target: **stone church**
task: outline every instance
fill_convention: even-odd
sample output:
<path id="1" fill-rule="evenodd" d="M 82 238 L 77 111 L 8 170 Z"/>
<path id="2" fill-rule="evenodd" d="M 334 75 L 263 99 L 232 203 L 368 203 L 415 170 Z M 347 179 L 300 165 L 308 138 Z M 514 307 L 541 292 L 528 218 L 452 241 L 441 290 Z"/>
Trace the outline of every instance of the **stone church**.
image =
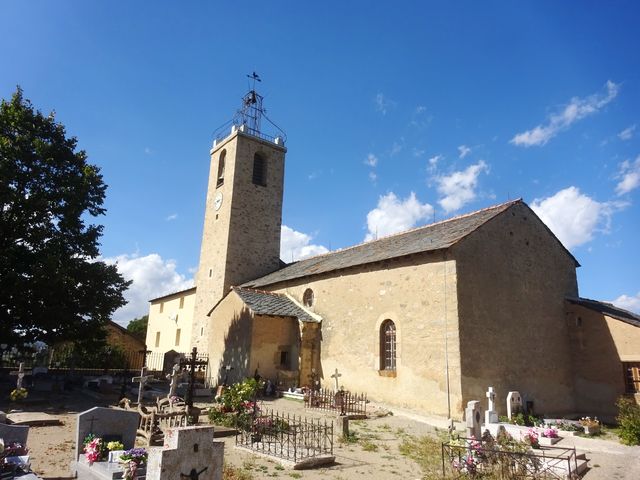
<path id="1" fill-rule="evenodd" d="M 578 262 L 522 199 L 512 201 L 380 239 L 285 265 L 279 256 L 286 149 L 283 136 L 268 137 L 260 130 L 261 98 L 253 89 L 244 99 L 243 115 L 213 143 L 199 267 L 194 288 L 151 299 L 147 344 L 149 350 L 187 352 L 193 347 L 208 354 L 210 383 L 232 382 L 257 373 L 281 385 L 307 386 L 317 377 L 324 386 L 333 386 L 332 372 L 339 371 L 341 385 L 354 392 L 365 392 L 374 400 L 459 420 L 467 400 L 484 399 L 487 386 L 494 386 L 500 399 L 517 389 L 538 413 L 557 414 L 580 413 L 605 416 L 615 415 L 614 401 L 622 394 L 640 395 L 640 317 L 605 303 L 579 298 L 576 274 Z"/>

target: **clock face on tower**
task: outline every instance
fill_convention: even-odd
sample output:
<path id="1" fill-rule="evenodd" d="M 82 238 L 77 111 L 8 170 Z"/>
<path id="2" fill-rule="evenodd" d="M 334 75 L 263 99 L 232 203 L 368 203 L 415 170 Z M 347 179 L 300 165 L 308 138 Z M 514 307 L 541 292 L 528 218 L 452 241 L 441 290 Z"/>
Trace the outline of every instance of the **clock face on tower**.
<path id="1" fill-rule="evenodd" d="M 223 196 L 222 192 L 218 192 L 215 197 L 214 200 L 214 207 L 216 211 L 218 211 L 222 205 L 223 200 Z"/>

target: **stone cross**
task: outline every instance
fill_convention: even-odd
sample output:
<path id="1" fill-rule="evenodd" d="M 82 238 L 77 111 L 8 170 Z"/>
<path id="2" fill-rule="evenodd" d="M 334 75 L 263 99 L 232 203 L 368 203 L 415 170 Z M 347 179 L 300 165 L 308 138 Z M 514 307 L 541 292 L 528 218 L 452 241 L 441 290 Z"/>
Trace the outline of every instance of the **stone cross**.
<path id="1" fill-rule="evenodd" d="M 175 396 L 178 383 L 178 379 L 182 376 L 181 370 L 179 364 L 174 364 L 172 371 L 173 372 L 165 377 L 170 380 L 170 390 L 168 394 L 168 398 Z"/>
<path id="2" fill-rule="evenodd" d="M 521 396 L 518 391 L 510 391 L 507 396 L 507 415 L 510 420 L 513 415 L 521 411 L 522 411 L 522 400 Z"/>
<path id="3" fill-rule="evenodd" d="M 335 379 L 335 391 L 337 392 L 339 389 L 339 380 L 338 380 L 342 375 L 342 373 L 341 375 L 336 367 L 335 372 L 335 373 L 331 375 L 332 376 L 330 377 Z"/>
<path id="4" fill-rule="evenodd" d="M 138 404 L 142 404 L 142 400 L 144 385 L 154 376 L 150 375 L 145 375 L 146 371 L 146 367 L 142 367 L 141 371 L 141 375 L 138 377 L 133 377 L 131 382 L 139 383 L 138 398 L 137 400 Z"/>
<path id="5" fill-rule="evenodd" d="M 12 376 L 17 376 L 16 386 L 16 390 L 22 388 L 22 384 L 24 376 L 29 373 L 31 373 L 31 370 L 25 370 L 24 367 L 24 363 L 20 362 L 18 371 L 14 371 L 10 372 L 11 377 Z"/>
<path id="6" fill-rule="evenodd" d="M 498 423 L 498 416 L 495 410 L 495 400 L 496 394 L 493 387 L 488 387 L 488 391 L 486 392 L 486 396 L 488 399 L 488 409 L 485 413 L 485 424 L 489 424 Z"/>
<path id="7" fill-rule="evenodd" d="M 150 449 L 147 462 L 146 478 L 157 480 L 222 480 L 222 471 L 224 452 L 224 442 L 214 441 L 213 434 L 214 426 L 191 426 L 187 427 L 170 428 L 166 430 L 163 447 Z"/>

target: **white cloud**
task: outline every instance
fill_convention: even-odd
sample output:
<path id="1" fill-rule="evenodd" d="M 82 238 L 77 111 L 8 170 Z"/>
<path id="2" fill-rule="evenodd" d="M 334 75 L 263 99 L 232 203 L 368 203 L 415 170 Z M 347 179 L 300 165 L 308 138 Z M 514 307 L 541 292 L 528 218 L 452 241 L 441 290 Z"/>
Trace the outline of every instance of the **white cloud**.
<path id="1" fill-rule="evenodd" d="M 599 202 L 580 192 L 577 187 L 571 186 L 549 197 L 541 199 L 535 199 L 531 205 L 532 209 L 553 232 L 567 249 L 582 245 L 592 240 L 595 234 L 599 232 L 608 232 L 612 215 L 616 210 L 625 206 L 623 203 Z"/>
<path id="2" fill-rule="evenodd" d="M 466 157 L 470 152 L 471 154 L 471 148 L 470 148 L 465 145 L 460 145 L 459 147 L 458 145 L 459 154 L 459 158 L 462 159 Z"/>
<path id="3" fill-rule="evenodd" d="M 418 115 L 423 113 L 427 110 L 425 106 L 420 105 L 415 108 L 415 114 L 419 114 Z"/>
<path id="4" fill-rule="evenodd" d="M 622 140 L 629 140 L 633 137 L 635 129 L 636 129 L 636 124 L 633 124 L 625 129 L 618 133 L 618 137 Z"/>
<path id="5" fill-rule="evenodd" d="M 168 221 L 172 221 L 177 219 L 178 218 L 178 214 L 177 213 L 173 213 L 173 214 L 168 215 L 165 220 Z"/>
<path id="6" fill-rule="evenodd" d="M 373 172 L 369 172 L 368 176 L 370 181 L 375 184 L 377 180 L 378 177 L 376 173 L 372 171 Z"/>
<path id="7" fill-rule="evenodd" d="M 640 291 L 636 295 L 630 296 L 624 294 L 620 296 L 611 302 L 612 303 L 620 308 L 640 314 Z"/>
<path id="8" fill-rule="evenodd" d="M 390 108 L 396 107 L 396 102 L 392 100 L 385 97 L 383 93 L 378 93 L 374 99 L 374 103 L 376 107 L 376 110 L 380 112 L 385 116 L 387 112 Z"/>
<path id="9" fill-rule="evenodd" d="M 283 261 L 288 262 L 299 260 L 329 252 L 327 248 L 321 245 L 309 244 L 313 238 L 311 235 L 296 231 L 286 225 L 282 225 L 281 232 L 281 243 L 280 256 Z"/>
<path id="10" fill-rule="evenodd" d="M 606 86 L 607 94 L 594 94 L 584 98 L 573 97 L 570 101 L 560 112 L 555 113 L 550 116 L 547 123 L 538 125 L 532 129 L 515 135 L 510 141 L 513 145 L 527 147 L 544 145 L 561 131 L 569 128 L 572 124 L 581 119 L 596 112 L 605 106 L 617 96 L 620 86 L 608 80 Z"/>
<path id="11" fill-rule="evenodd" d="M 621 163 L 619 167 L 619 173 L 617 177 L 621 179 L 620 180 L 616 187 L 616 194 L 619 196 L 630 192 L 640 186 L 640 156 L 639 154 L 635 161 L 631 162 L 627 160 Z"/>
<path id="12" fill-rule="evenodd" d="M 402 151 L 403 147 L 403 145 L 402 143 L 394 142 L 391 149 L 390 154 L 390 156 L 394 156 Z M 401 139 L 402 142 L 404 142 L 404 139 Z"/>
<path id="13" fill-rule="evenodd" d="M 411 192 L 408 198 L 404 200 L 399 199 L 393 192 L 391 192 L 379 198 L 377 207 L 367 214 L 367 224 L 368 232 L 365 237 L 365 241 L 368 241 L 412 228 L 420 222 L 430 218 L 433 214 L 434 208 L 429 204 L 422 204 L 416 197 L 415 193 Z"/>
<path id="14" fill-rule="evenodd" d="M 489 168 L 482 159 L 476 164 L 471 165 L 464 170 L 454 172 L 449 175 L 440 176 L 436 178 L 438 192 L 443 196 L 438 202 L 447 214 L 457 210 L 476 198 L 476 194 L 475 190 L 478 182 L 478 178 L 481 172 L 488 172 Z"/>
<path id="15" fill-rule="evenodd" d="M 111 319 L 125 327 L 129 321 L 148 313 L 149 308 L 148 301 L 159 296 L 188 288 L 193 286 L 193 280 L 187 278 L 176 271 L 176 262 L 170 259 L 165 261 L 160 255 L 154 253 L 141 257 L 136 254 L 125 254 L 114 257 L 102 259 L 105 263 L 116 265 L 120 274 L 127 280 L 134 281 L 124 295 L 128 303 L 116 311 Z"/>
<path id="16" fill-rule="evenodd" d="M 427 151 L 423 149 L 419 149 L 414 147 L 412 151 L 414 157 L 419 157 L 423 156 L 426 152 Z"/>
<path id="17" fill-rule="evenodd" d="M 372 153 L 369 153 L 364 161 L 365 165 L 372 167 L 376 167 L 378 162 L 378 158 Z"/>
<path id="18" fill-rule="evenodd" d="M 428 171 L 433 174 L 436 170 L 438 165 L 438 162 L 444 158 L 442 155 L 438 154 L 428 159 Z"/>

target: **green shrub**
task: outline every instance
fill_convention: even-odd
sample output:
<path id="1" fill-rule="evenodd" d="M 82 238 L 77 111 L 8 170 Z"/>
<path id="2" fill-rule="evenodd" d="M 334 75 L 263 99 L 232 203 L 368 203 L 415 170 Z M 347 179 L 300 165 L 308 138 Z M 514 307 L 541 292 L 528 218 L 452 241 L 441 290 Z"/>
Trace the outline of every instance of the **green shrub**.
<path id="1" fill-rule="evenodd" d="M 632 399 L 625 397 L 620 397 L 616 404 L 619 410 L 617 421 L 619 425 L 619 430 L 618 434 L 621 442 L 627 445 L 640 445 L 640 406 Z"/>

